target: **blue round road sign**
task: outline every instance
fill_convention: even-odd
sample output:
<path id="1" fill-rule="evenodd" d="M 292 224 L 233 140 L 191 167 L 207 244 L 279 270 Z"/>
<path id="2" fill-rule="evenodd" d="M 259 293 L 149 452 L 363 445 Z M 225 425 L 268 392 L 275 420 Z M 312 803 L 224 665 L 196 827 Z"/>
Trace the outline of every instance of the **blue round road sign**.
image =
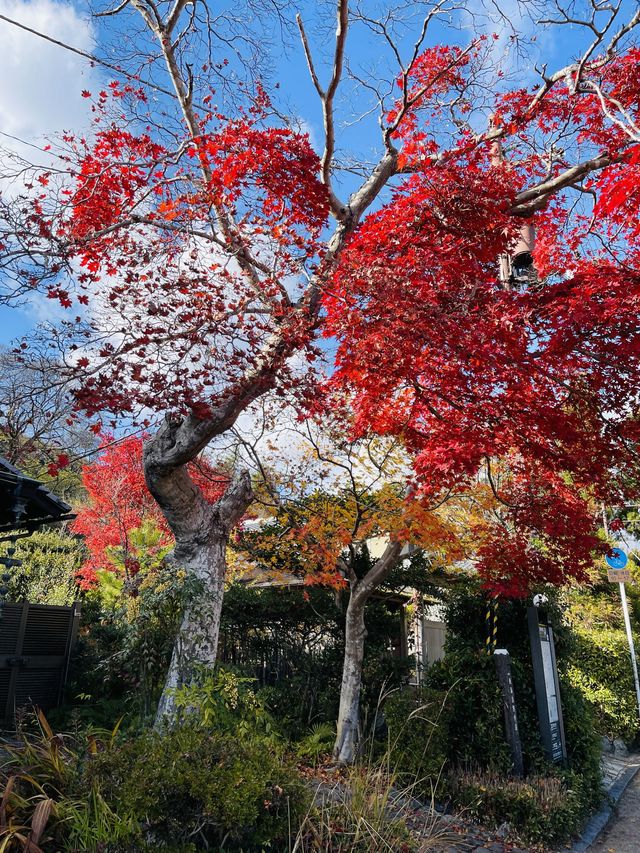
<path id="1" fill-rule="evenodd" d="M 609 566 L 614 569 L 623 569 L 626 565 L 628 561 L 627 555 L 618 547 L 612 549 L 610 553 L 605 558 Z"/>

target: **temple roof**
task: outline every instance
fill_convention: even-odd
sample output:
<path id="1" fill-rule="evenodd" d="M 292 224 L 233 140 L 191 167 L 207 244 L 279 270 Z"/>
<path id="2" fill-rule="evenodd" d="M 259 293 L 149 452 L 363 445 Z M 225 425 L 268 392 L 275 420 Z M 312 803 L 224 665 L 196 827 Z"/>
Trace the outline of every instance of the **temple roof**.
<path id="1" fill-rule="evenodd" d="M 72 507 L 55 495 L 41 482 L 26 476 L 4 458 L 0 456 L 0 533 L 15 530 L 35 529 L 41 525 L 74 517 Z"/>

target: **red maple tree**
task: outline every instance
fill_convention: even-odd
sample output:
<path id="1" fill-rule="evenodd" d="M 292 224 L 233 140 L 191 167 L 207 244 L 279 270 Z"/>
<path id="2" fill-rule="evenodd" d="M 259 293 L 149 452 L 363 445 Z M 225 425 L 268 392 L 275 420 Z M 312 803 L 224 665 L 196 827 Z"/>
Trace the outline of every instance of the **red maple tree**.
<path id="1" fill-rule="evenodd" d="M 631 211 L 638 192 L 640 77 L 637 49 L 609 60 L 602 56 L 584 64 L 581 78 L 546 84 L 538 91 L 519 90 L 497 97 L 490 131 L 482 141 L 468 131 L 443 158 L 434 138 L 430 97 L 459 87 L 473 57 L 452 69 L 455 52 L 433 51 L 431 66 L 449 70 L 438 77 L 437 88 L 425 91 L 422 65 L 414 83 L 424 94 L 393 133 L 402 139 L 407 177 L 384 208 L 368 216 L 349 240 L 324 300 L 328 315 L 325 333 L 340 339 L 334 383 L 353 390 L 358 431 L 403 436 L 415 457 L 416 480 L 422 492 L 437 503 L 453 492 L 472 488 L 479 475 L 489 482 L 501 507 L 478 554 L 478 567 L 492 593 L 521 596 L 537 584 L 582 577 L 600 543 L 591 500 L 617 504 L 626 499 L 619 470 L 636 464 L 639 429 L 636 408 L 640 385 L 640 232 Z M 595 198 L 588 215 L 577 213 L 574 194 L 557 193 L 558 178 L 567 168 L 566 151 L 550 162 L 547 156 L 559 134 L 580 165 L 573 167 L 574 183 L 587 176 L 579 191 Z M 537 244 L 521 273 L 512 258 L 522 231 L 522 216 L 538 230 Z M 496 259 L 507 256 L 511 270 L 502 276 Z M 500 460 L 500 480 L 492 478 L 492 461 Z"/>

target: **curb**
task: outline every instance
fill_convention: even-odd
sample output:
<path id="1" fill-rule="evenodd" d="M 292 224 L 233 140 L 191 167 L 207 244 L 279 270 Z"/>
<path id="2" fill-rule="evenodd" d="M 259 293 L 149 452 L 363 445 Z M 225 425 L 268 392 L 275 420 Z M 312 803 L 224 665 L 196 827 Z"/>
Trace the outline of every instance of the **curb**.
<path id="1" fill-rule="evenodd" d="M 579 840 L 569 849 L 568 853 L 585 853 L 596 840 L 607 825 L 612 816 L 614 808 L 631 782 L 640 770 L 640 763 L 628 767 L 619 777 L 607 793 L 608 803 L 588 821 Z"/>

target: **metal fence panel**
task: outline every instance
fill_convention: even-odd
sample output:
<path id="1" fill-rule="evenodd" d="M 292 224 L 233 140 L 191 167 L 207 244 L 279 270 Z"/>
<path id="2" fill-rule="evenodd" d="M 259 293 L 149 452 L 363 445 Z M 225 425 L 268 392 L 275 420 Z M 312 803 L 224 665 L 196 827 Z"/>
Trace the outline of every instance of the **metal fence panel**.
<path id="1" fill-rule="evenodd" d="M 14 725 L 16 708 L 33 704 L 45 710 L 60 704 L 69 665 L 69 657 L 77 635 L 81 606 L 77 603 L 70 607 L 21 603 L 6 603 L 1 607 L 0 622 L 0 712 L 5 726 Z"/>

